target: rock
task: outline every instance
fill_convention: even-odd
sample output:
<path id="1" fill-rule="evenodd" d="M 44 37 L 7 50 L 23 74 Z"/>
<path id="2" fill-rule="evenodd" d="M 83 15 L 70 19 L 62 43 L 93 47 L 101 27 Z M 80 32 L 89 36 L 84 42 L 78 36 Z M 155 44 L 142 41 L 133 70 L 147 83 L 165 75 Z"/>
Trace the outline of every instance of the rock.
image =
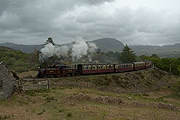
<path id="1" fill-rule="evenodd" d="M 160 103 L 156 106 L 160 109 L 166 109 L 174 111 L 178 111 L 178 108 L 175 106 L 171 104 L 168 104 Z"/>
<path id="2" fill-rule="evenodd" d="M 8 70 L 5 65 L 1 64 L 0 65 L 0 99 L 5 99 L 12 95 L 13 91 L 14 93 L 15 79 L 12 75 Z"/>

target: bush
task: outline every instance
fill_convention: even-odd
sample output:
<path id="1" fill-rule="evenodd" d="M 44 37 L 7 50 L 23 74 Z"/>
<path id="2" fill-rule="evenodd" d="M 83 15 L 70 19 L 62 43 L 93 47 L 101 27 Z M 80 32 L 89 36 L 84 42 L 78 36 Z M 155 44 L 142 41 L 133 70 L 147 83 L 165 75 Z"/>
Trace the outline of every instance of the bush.
<path id="1" fill-rule="evenodd" d="M 153 63 L 156 67 L 168 72 L 170 72 L 176 75 L 180 75 L 180 58 L 160 58 L 154 55 L 155 56 L 149 56 L 151 57 L 147 56 L 141 56 L 141 59 L 146 60 L 152 61 Z"/>
<path id="2" fill-rule="evenodd" d="M 34 69 L 38 66 L 38 61 L 39 63 L 38 59 L 32 60 L 32 59 L 34 55 L 35 54 L 30 54 L 24 53 L 20 51 L 16 50 L 13 50 L 5 47 L 1 48 L 3 47 L 0 47 L 0 61 L 2 61 L 7 65 L 9 69 L 17 72 L 22 72 Z"/>

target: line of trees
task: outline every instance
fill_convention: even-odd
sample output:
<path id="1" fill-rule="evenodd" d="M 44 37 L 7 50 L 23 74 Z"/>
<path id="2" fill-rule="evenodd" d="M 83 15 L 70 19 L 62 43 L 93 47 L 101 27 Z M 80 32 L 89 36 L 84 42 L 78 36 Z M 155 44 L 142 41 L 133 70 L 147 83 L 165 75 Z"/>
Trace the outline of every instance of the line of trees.
<path id="1" fill-rule="evenodd" d="M 157 56 L 159 55 L 154 54 L 151 56 L 146 56 L 144 55 L 139 57 L 143 60 L 147 60 L 152 61 L 155 66 L 165 71 L 172 73 L 176 75 L 180 75 L 180 58 L 161 58 Z"/>

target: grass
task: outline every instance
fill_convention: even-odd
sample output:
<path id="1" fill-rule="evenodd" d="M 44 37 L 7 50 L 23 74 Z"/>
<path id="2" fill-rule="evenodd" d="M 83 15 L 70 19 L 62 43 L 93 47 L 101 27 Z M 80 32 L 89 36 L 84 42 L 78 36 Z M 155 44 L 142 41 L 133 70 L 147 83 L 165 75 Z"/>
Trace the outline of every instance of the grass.
<path id="1" fill-rule="evenodd" d="M 177 111 L 173 111 L 166 109 L 156 109 L 151 106 L 151 102 L 155 102 L 157 103 L 165 101 L 161 98 L 147 98 L 149 97 L 154 97 L 150 95 L 136 94 L 121 94 L 110 92 L 105 92 L 94 89 L 76 88 L 66 88 L 62 89 L 56 88 L 58 89 L 52 89 L 48 91 L 28 91 L 23 95 L 18 95 L 14 96 L 7 101 L 1 102 L 0 107 L 1 107 L 0 112 L 1 116 L 6 116 L 3 111 L 7 111 L 11 115 L 13 114 L 15 120 L 23 120 L 25 117 L 30 120 L 32 119 L 35 120 L 60 120 L 58 119 L 75 120 L 83 119 L 90 120 L 130 120 L 139 120 L 143 119 L 150 120 L 170 120 L 168 119 L 178 120 L 180 117 L 180 113 Z M 66 97 L 71 96 L 79 93 L 88 95 L 91 97 L 100 97 L 102 96 L 117 97 L 121 98 L 127 104 L 117 105 L 109 103 L 105 104 L 94 101 L 89 100 L 81 101 L 77 101 L 73 99 L 70 100 Z M 140 103 L 144 103 L 149 104 L 146 106 L 134 106 L 130 104 L 135 101 Z M 131 100 L 127 99 L 131 96 Z M 6 104 L 10 104 L 7 107 Z M 16 108 L 16 110 L 13 109 Z M 153 111 L 156 110 L 156 112 Z M 10 119 L 12 118 L 7 118 Z"/>
<path id="2" fill-rule="evenodd" d="M 125 89 L 127 91 L 123 92 L 115 92 L 110 89 L 114 89 L 118 88 L 124 89 L 120 85 L 124 85 L 127 80 L 129 84 L 134 84 L 133 80 L 130 81 L 124 74 L 114 74 L 110 75 L 85 76 L 79 77 L 69 78 L 51 79 L 53 80 L 51 84 L 56 83 L 58 86 L 52 87 L 48 90 L 44 89 L 35 91 L 33 90 L 26 91 L 25 93 L 20 95 L 16 94 L 7 100 L 5 101 L 0 101 L 0 116 L 4 119 L 3 116 L 11 116 L 5 119 L 22 120 L 60 120 L 58 119 L 67 120 L 125 120 L 179 120 L 180 116 L 180 110 L 172 110 L 167 107 L 158 107 L 159 104 L 166 105 L 173 105 L 180 109 L 180 100 L 179 93 L 180 89 L 179 78 L 172 80 L 172 83 L 169 83 L 171 87 L 163 86 L 163 88 L 155 89 L 149 92 L 138 92 L 134 93 L 130 92 L 134 89 Z M 144 85 L 145 81 L 141 80 L 142 79 L 146 80 L 147 78 L 141 76 L 144 74 L 141 74 L 140 79 L 142 82 L 139 89 Z M 86 82 L 88 82 L 90 87 L 76 86 L 75 83 L 86 85 Z M 114 102 L 115 98 L 122 100 L 122 103 L 118 104 Z M 135 80 L 135 84 L 138 83 L 139 78 L 136 75 L 137 80 Z M 90 84 L 95 84 L 97 87 L 91 87 Z M 59 85 L 58 84 L 62 82 L 67 84 Z M 98 88 L 103 86 L 103 90 Z M 134 75 L 130 75 L 130 77 L 134 77 Z M 125 82 L 122 84 L 121 80 Z M 98 82 L 99 79 L 102 83 Z M 118 83 L 116 80 L 119 79 Z"/>

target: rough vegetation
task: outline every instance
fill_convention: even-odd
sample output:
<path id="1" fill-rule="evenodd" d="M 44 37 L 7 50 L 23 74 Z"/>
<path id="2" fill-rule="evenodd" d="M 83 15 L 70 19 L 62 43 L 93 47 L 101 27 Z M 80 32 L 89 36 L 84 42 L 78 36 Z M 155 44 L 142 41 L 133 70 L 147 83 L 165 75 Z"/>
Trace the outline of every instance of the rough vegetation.
<path id="1" fill-rule="evenodd" d="M 0 63 L 1 61 L 3 62 L 8 66 L 9 70 L 12 70 L 18 72 L 29 71 L 27 70 L 35 69 L 38 65 L 38 59 L 35 54 L 35 53 L 30 54 L 24 53 L 20 51 L 15 50 L 4 47 L 0 47 Z"/>
<path id="2" fill-rule="evenodd" d="M 161 69 L 168 72 L 172 73 L 176 75 L 180 75 L 180 58 L 161 58 L 159 57 L 155 54 L 151 55 L 153 56 L 141 56 L 141 59 L 145 60 L 149 60 L 153 62 L 154 65 L 160 69 Z"/>
<path id="3" fill-rule="evenodd" d="M 119 92 L 127 92 L 140 92 L 158 89 L 163 86 L 168 86 L 168 83 L 171 78 L 171 76 L 167 74 L 167 73 L 160 70 L 158 70 L 148 69 L 150 70 L 130 72 L 124 73 L 113 74 L 99 75 L 95 75 L 75 77 L 69 77 L 54 79 L 51 82 L 52 87 L 55 86 L 65 86 L 74 87 L 74 86 L 78 87 L 93 88 L 91 87 L 96 88 L 100 90 L 105 90 Z"/>
<path id="4" fill-rule="evenodd" d="M 173 120 L 179 120 L 180 116 L 180 102 L 179 104 L 180 96 L 179 92 L 180 84 L 180 78 L 169 74 L 160 70 L 153 70 L 149 69 L 144 71 L 139 71 L 128 73 L 97 75 L 88 76 L 68 77 L 61 78 L 51 79 L 50 86 L 50 90 L 33 90 L 25 91 L 21 94 L 14 94 L 12 97 L 5 101 L 0 101 L 0 118 L 3 120 L 25 120 L 23 119 L 32 120 L 56 120 L 63 119 L 70 120 L 68 119 L 75 120 L 83 119 L 90 120 Z"/>

